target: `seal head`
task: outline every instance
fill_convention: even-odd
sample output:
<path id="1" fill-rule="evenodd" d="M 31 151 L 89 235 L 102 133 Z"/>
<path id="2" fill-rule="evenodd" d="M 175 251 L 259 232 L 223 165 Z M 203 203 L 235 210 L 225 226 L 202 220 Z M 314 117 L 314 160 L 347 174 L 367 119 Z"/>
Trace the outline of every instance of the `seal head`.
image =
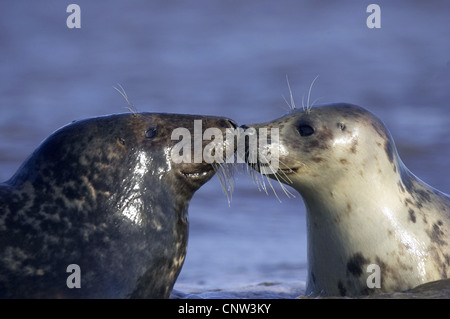
<path id="1" fill-rule="evenodd" d="M 258 132 L 259 128 L 279 129 L 279 141 L 271 140 L 271 146 L 277 147 L 279 154 L 279 168 L 276 173 L 267 175 L 295 188 L 302 196 L 307 210 L 308 267 L 307 294 L 342 295 L 350 296 L 406 290 L 427 282 L 450 277 L 450 197 L 431 187 L 412 174 L 401 161 L 390 133 L 382 122 L 373 114 L 358 106 L 343 103 L 317 106 L 307 110 L 295 110 L 274 121 L 242 127 L 253 127 Z M 380 266 L 380 288 L 369 285 L 373 269 L 371 265 Z M 258 163 L 252 165 L 256 170 L 260 167 Z"/>
<path id="2" fill-rule="evenodd" d="M 76 121 L 60 129 L 46 139 L 24 163 L 11 179 L 0 185 L 0 296 L 4 298 L 125 298 L 168 298 L 184 261 L 188 236 L 188 204 L 194 193 L 215 174 L 213 165 L 203 160 L 197 163 L 174 161 L 171 150 L 179 141 L 178 136 L 172 139 L 172 132 L 179 127 L 194 132 L 194 120 L 201 120 L 203 130 L 214 127 L 225 133 L 225 129 L 235 127 L 234 123 L 226 118 L 175 114 L 132 113 L 112 115 Z M 70 289 L 67 282 L 71 274 L 66 268 L 74 263 L 79 266 L 81 287 Z"/>

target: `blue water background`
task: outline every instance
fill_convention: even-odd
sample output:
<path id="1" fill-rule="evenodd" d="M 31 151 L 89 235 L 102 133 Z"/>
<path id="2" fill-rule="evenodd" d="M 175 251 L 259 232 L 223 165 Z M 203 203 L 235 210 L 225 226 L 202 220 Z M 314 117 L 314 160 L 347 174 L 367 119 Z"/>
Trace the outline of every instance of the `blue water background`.
<path id="1" fill-rule="evenodd" d="M 366 25 L 368 1 L 272 1 L 251 0 L 237 1 L 148 1 L 140 0 L 126 1 L 50 0 L 28 1 L 2 0 L 0 8 L 0 181 L 8 179 L 40 142 L 58 128 L 74 120 L 113 113 L 126 112 L 127 102 L 112 88 L 120 83 L 137 111 L 207 114 L 230 117 L 240 124 L 267 121 L 280 117 L 289 110 L 283 98 L 288 96 L 287 75 L 298 107 L 306 100 L 311 82 L 318 76 L 311 93 L 311 100 L 319 99 L 317 103 L 348 102 L 364 106 L 380 117 L 391 131 L 403 161 L 420 179 L 450 194 L 449 164 L 450 152 L 450 3 L 446 1 L 377 1 L 381 8 L 381 29 L 369 29 Z M 295 294 L 304 287 L 306 276 L 306 252 L 305 213 L 302 198 L 288 199 L 275 187 L 282 201 L 257 189 L 248 175 L 236 173 L 232 202 L 229 206 L 216 177 L 195 194 L 190 207 L 190 237 L 187 259 L 175 288 L 185 292 L 217 290 L 225 296 L 227 291 L 243 289 L 264 295 L 265 287 Z M 81 6 L 81 29 L 67 29 L 67 6 L 73 2 Z"/>

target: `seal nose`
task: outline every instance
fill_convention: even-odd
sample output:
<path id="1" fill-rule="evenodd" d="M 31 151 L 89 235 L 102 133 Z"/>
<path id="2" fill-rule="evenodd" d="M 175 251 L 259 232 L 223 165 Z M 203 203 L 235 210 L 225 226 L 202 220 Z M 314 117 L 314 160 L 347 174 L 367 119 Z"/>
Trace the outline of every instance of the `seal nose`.
<path id="1" fill-rule="evenodd" d="M 228 120 L 230 124 L 231 124 L 234 129 L 237 129 L 238 128 L 238 124 L 233 120 L 230 119 Z"/>

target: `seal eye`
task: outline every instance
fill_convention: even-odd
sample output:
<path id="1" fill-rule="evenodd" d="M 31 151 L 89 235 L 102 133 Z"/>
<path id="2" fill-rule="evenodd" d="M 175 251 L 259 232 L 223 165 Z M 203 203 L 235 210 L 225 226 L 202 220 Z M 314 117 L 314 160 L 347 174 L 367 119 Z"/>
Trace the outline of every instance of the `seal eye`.
<path id="1" fill-rule="evenodd" d="M 158 132 L 157 133 L 157 129 L 154 127 L 150 128 L 145 132 L 145 137 L 151 139 L 156 137 Z"/>
<path id="2" fill-rule="evenodd" d="M 308 125 L 304 124 L 298 126 L 298 130 L 301 136 L 309 136 L 313 134 L 314 132 L 314 128 Z"/>

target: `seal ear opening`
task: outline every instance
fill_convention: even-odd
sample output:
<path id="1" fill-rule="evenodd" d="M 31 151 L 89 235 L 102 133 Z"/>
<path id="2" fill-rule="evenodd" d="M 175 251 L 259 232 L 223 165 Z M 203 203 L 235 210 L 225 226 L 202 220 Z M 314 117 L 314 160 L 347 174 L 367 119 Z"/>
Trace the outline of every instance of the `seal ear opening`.
<path id="1" fill-rule="evenodd" d="M 346 129 L 346 125 L 344 123 L 340 122 L 338 124 L 337 122 L 337 127 L 342 131 L 344 131 Z"/>

